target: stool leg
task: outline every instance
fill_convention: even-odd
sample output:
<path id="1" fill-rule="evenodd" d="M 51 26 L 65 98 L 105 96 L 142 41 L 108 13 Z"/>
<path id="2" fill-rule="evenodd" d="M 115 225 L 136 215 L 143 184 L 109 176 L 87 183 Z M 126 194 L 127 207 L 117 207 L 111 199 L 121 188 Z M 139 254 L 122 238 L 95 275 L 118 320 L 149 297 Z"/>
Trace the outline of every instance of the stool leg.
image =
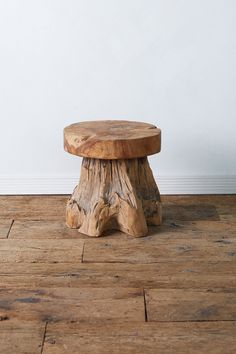
<path id="1" fill-rule="evenodd" d="M 105 229 L 117 229 L 136 237 L 144 236 L 148 233 L 147 224 L 152 224 L 159 225 L 161 222 L 161 210 L 160 195 L 151 171 L 147 158 L 143 158 L 122 160 L 105 160 L 84 158 L 82 163 L 80 180 L 67 204 L 66 217 L 66 222 L 69 227 L 76 228 L 81 232 L 91 236 L 100 236 Z"/>

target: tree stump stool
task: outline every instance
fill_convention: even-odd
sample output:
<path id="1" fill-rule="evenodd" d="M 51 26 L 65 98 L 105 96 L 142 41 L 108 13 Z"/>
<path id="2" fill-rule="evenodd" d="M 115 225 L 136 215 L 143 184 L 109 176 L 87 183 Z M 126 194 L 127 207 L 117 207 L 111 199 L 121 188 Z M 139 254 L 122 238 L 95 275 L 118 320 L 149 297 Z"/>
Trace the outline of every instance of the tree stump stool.
<path id="1" fill-rule="evenodd" d="M 67 204 L 66 211 L 66 223 L 68 227 L 77 229 L 82 233 L 92 236 L 100 236 L 106 229 L 116 229 L 136 237 L 145 236 L 148 231 L 147 225 L 161 225 L 161 204 L 159 192 L 146 156 L 160 152 L 161 145 L 161 131 L 153 125 L 139 122 L 116 120 L 103 121 L 91 121 L 72 124 L 64 129 L 64 147 L 66 151 L 72 154 L 83 157 L 81 172 L 79 183 L 75 188 Z"/>

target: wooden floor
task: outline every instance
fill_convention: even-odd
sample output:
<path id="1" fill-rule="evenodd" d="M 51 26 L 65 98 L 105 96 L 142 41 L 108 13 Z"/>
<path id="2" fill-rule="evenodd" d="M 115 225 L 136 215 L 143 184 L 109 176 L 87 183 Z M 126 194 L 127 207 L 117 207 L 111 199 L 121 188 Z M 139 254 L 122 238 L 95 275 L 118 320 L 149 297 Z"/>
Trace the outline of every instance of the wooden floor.
<path id="1" fill-rule="evenodd" d="M 164 222 L 161 227 L 151 227 L 148 237 L 136 239 L 119 232 L 110 233 L 104 238 L 88 238 L 75 230 L 67 229 L 64 224 L 64 214 L 67 196 L 1 196 L 0 204 L 0 354 L 33 354 L 37 353 L 50 354 L 85 354 L 89 353 L 114 354 L 203 353 L 236 353 L 236 196 L 163 196 Z"/>

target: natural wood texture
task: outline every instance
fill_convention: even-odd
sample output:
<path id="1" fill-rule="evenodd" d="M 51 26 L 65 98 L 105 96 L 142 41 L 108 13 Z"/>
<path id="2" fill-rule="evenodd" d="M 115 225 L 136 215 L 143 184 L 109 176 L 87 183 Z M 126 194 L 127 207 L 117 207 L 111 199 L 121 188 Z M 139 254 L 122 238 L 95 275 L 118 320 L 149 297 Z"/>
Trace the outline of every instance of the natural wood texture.
<path id="1" fill-rule="evenodd" d="M 236 269 L 236 196 L 162 196 L 164 223 L 158 227 L 150 226 L 148 236 L 142 239 L 134 239 L 119 231 L 112 232 L 106 231 L 106 238 L 90 239 L 76 230 L 68 229 L 62 224 L 67 196 L 0 196 L 0 217 L 7 226 L 10 220 L 14 220 L 8 236 L 3 231 L 4 238 L 0 240 L 0 352 L 7 354 L 40 353 L 45 354 L 103 353 L 117 353 L 187 354 L 191 353 L 234 354 L 236 350 L 235 334 L 236 330 L 235 309 Z"/>
<path id="2" fill-rule="evenodd" d="M 150 289 L 145 292 L 146 293 L 147 317 L 149 321 L 204 321 L 219 320 L 230 321 L 228 320 L 236 321 L 236 293 L 235 289 L 219 290 L 215 290 L 209 289 L 205 290 L 191 289 L 170 289 L 166 290 L 160 289 Z"/>
<path id="3" fill-rule="evenodd" d="M 12 227 L 9 235 L 9 239 L 15 238 L 18 239 L 54 239 L 58 238 L 65 239 L 76 238 L 85 239 L 86 237 L 85 235 L 78 233 L 78 231 L 74 229 L 71 229 L 67 227 L 64 220 L 56 221 L 58 220 L 15 220 L 15 221 Z"/>
<path id="4" fill-rule="evenodd" d="M 66 214 L 66 222 L 69 227 L 76 228 L 81 232 L 90 236 L 100 236 L 106 229 L 117 229 L 136 237 L 145 236 L 148 231 L 147 224 L 161 225 L 161 212 L 160 195 L 147 160 L 147 156 L 159 152 L 161 147 L 161 131 L 154 126 L 146 123 L 113 120 L 102 121 L 82 122 L 70 125 L 64 129 L 64 146 L 66 151 L 76 155 L 84 157 L 82 165 L 79 184 L 75 189 L 67 205 Z"/>
<path id="5" fill-rule="evenodd" d="M 145 123 L 139 122 L 119 120 L 106 120 L 104 121 L 93 121 L 76 123 L 69 126 L 64 129 L 64 147 L 66 151 L 72 154 L 84 157 L 103 159 L 125 159 L 143 157 L 159 152 L 161 147 L 161 131 L 153 125 Z"/>
<path id="6" fill-rule="evenodd" d="M 66 221 L 68 226 L 72 228 L 78 228 L 79 231 L 90 236 L 99 236 L 107 229 L 117 229 L 136 237 L 145 236 L 148 231 L 147 224 L 156 225 L 160 225 L 161 221 L 161 210 L 160 195 L 146 157 L 145 158 L 124 160 L 108 160 L 90 159 L 84 158 L 82 164 L 80 180 L 71 197 L 68 202 L 66 212 Z"/>
<path id="7" fill-rule="evenodd" d="M 220 220 L 220 219 L 217 208 L 215 205 L 214 205 L 206 203 L 199 204 L 201 203 L 195 205 L 189 204 L 184 205 L 178 204 L 166 204 L 169 206 L 164 211 L 163 215 L 163 219 L 169 220 L 173 220 L 173 222 L 178 221 L 194 221 L 201 220 L 201 221 L 205 220 L 209 221 L 210 220 L 216 220 L 214 221 Z"/>
<path id="8" fill-rule="evenodd" d="M 139 263 L 172 262 L 186 262 L 191 260 L 200 261 L 229 261 L 236 260 L 236 238 L 224 240 L 190 239 L 169 239 L 168 242 L 160 238 L 159 240 L 158 235 L 154 238 L 146 240 L 145 238 L 136 240 L 135 245 L 133 240 L 112 240 L 95 243 L 90 240 L 85 242 L 83 258 L 83 262 L 118 262 Z"/>
<path id="9" fill-rule="evenodd" d="M 194 195 L 190 196 L 187 195 L 183 196 L 162 196 L 163 216 L 163 221 L 166 222 L 175 223 L 179 221 L 187 222 L 188 221 L 213 221 L 222 220 L 236 222 L 236 195 L 213 195 L 209 196 L 205 195 Z M 45 221 L 54 220 L 60 221 L 63 220 L 65 213 L 65 207 L 68 197 L 67 195 L 47 196 L 43 196 L 0 196 L 0 214 L 2 219 L 41 220 Z"/>
<path id="10" fill-rule="evenodd" d="M 227 288 L 236 288 L 236 262 L 222 261 L 224 262 L 213 262 L 192 260 L 184 262 L 170 262 L 145 264 L 115 263 L 33 263 L 17 263 L 17 268 L 15 263 L 2 263 L 0 269 L 0 282 L 2 288 L 9 287 L 29 289 L 30 287 L 39 288 L 45 287 L 49 288 L 62 287 L 89 287 L 93 288 L 98 287 L 113 287 L 118 288 L 122 287 L 143 288 L 160 288 L 209 289 L 218 288 L 222 289 Z"/>
<path id="11" fill-rule="evenodd" d="M 6 238 L 8 235 L 13 222 L 13 220 L 4 219 L 0 219 L 0 239 L 2 238 Z"/>
<path id="12" fill-rule="evenodd" d="M 63 195 L 63 196 L 58 195 L 56 196 L 45 196 L 41 195 L 35 196 L 15 196 L 0 196 L 0 214 L 2 219 L 11 219 L 18 220 L 16 219 L 31 220 L 62 220 L 65 216 L 65 209 L 66 201 L 68 197 Z"/>
<path id="13" fill-rule="evenodd" d="M 199 323 L 132 323 L 107 325 L 103 324 L 98 326 L 94 325 L 73 323 L 66 323 L 48 324 L 43 354 L 76 354 L 80 352 L 84 354 L 118 354 L 122 353 L 129 354 L 227 354 L 234 354 L 236 351 L 236 342 L 235 340 L 236 326 L 235 322 L 219 322 Z"/>
<path id="14" fill-rule="evenodd" d="M 236 237 L 236 222 L 208 220 L 183 221 L 183 220 L 172 222 L 166 220 L 158 228 L 158 240 L 162 239 L 167 241 L 170 239 L 196 239 L 200 238 L 207 239 L 222 240 L 226 238 L 232 238 Z M 29 239 L 37 239 L 74 238 L 88 240 L 87 236 L 81 233 L 77 232 L 77 230 L 68 228 L 63 220 L 15 220 L 8 238 Z M 104 233 L 106 236 L 106 241 L 110 240 L 119 239 L 124 240 L 129 238 L 129 236 L 119 231 L 109 230 Z M 148 239 L 157 239 L 157 228 L 154 226 L 149 226 Z M 94 238 L 93 242 L 103 242 L 104 238 Z"/>
<path id="15" fill-rule="evenodd" d="M 45 323 L 41 322 L 29 321 L 31 322 L 26 321 L 11 319 L 7 319 L 0 322 L 0 354 L 41 354 L 44 339 Z"/>
<path id="16" fill-rule="evenodd" d="M 45 243 L 44 241 L 40 240 L 14 240 L 10 239 L 6 240 L 2 239 L 0 243 L 0 263 L 9 262 L 25 262 L 29 263 L 38 262 L 80 262 L 84 246 L 83 241 L 79 240 L 69 240 L 64 239 L 59 242 L 56 240 L 49 240 Z"/>
<path id="17" fill-rule="evenodd" d="M 31 287 L 26 289 L 14 289 L 14 287 L 10 289 L 7 288 L 0 292 L 1 317 L 16 318 L 20 320 L 36 320 L 53 322 L 60 321 L 98 322 L 111 321 L 119 322 L 132 321 L 144 321 L 145 317 L 144 308 L 143 291 L 139 289 L 123 288 L 35 288 Z"/>

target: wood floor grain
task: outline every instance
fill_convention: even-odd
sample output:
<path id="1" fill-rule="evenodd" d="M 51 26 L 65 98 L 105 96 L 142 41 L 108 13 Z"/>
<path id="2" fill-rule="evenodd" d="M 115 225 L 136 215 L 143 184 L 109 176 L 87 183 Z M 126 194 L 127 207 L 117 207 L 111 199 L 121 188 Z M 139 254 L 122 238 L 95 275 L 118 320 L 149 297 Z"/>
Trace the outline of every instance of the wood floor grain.
<path id="1" fill-rule="evenodd" d="M 216 320 L 227 321 L 236 321 L 236 289 L 225 289 L 221 290 L 211 289 L 167 289 L 169 290 L 161 289 L 150 289 L 146 291 L 147 317 L 149 321 L 166 321 L 170 322 L 179 321 L 212 321 Z"/>
<path id="2" fill-rule="evenodd" d="M 50 239 L 46 241 L 38 240 L 20 239 L 22 240 L 3 239 L 0 243 L 0 263 L 11 262 L 17 262 L 15 263 L 23 262 L 27 263 L 44 262 L 72 262 L 81 261 L 84 243 L 80 240 L 63 239 L 59 241 Z"/>
<path id="3" fill-rule="evenodd" d="M 236 238 L 225 239 L 221 239 L 217 237 L 214 239 L 195 239 L 191 238 L 181 239 L 171 238 L 167 240 L 157 237 L 150 239 L 144 238 L 136 239 L 103 241 L 99 243 L 96 243 L 91 240 L 85 241 L 83 261 L 85 262 L 113 262 L 142 263 L 178 262 L 184 262 L 192 260 L 199 261 L 223 261 L 236 262 Z"/>
<path id="4" fill-rule="evenodd" d="M 175 222 L 170 222 L 167 220 L 159 227 L 150 226 L 148 235 L 144 240 L 159 239 L 167 240 L 175 238 L 190 239 L 200 238 L 207 239 L 207 238 L 216 239 L 235 237 L 236 239 L 236 221 L 227 221 L 203 220 L 187 221 L 175 220 Z M 15 220 L 8 238 L 31 239 L 47 239 L 68 238 L 88 240 L 87 236 L 79 232 L 75 229 L 71 229 L 67 227 L 64 220 Z M 130 236 L 115 230 L 105 232 L 106 240 L 130 240 Z M 105 237 L 94 237 L 92 238 L 88 238 L 93 240 L 93 242 L 103 242 Z M 6 233 L 9 229 L 10 221 L 6 223 Z"/>
<path id="5" fill-rule="evenodd" d="M 9 219 L 0 219 L 0 239 L 5 238 L 7 238 L 9 236 L 10 230 L 13 224 L 13 220 Z"/>
<path id="6" fill-rule="evenodd" d="M 137 239 L 116 231 L 108 231 L 105 237 L 92 238 L 65 227 L 65 206 L 68 196 L 0 196 L 0 353 L 9 354 L 88 354 L 92 353 L 105 354 L 137 354 L 141 353 L 162 354 L 200 354 L 204 353 L 221 354 L 234 354 L 236 350 L 236 195 L 223 195 L 221 196 L 163 196 L 163 225 L 159 227 L 150 227 L 147 237 Z"/>
<path id="7" fill-rule="evenodd" d="M 13 319 L 5 319 L 5 321 L 3 317 L 0 323 L 0 353 L 3 354 L 41 354 L 43 345 L 45 332 L 45 328 L 46 324 L 44 322 L 30 321 L 25 321 Z"/>
<path id="8" fill-rule="evenodd" d="M 31 286 L 36 287 L 93 287 L 105 287 L 160 288 L 204 289 L 213 288 L 222 289 L 227 288 L 236 287 L 236 262 L 226 262 L 190 261 L 186 262 L 167 262 L 142 264 L 120 263 L 84 263 L 74 262 L 42 263 L 44 262 L 32 263 L 21 262 L 17 263 L 9 262 L 1 263 L 0 271 L 1 287 L 28 288 Z"/>
<path id="9" fill-rule="evenodd" d="M 210 322 L 160 323 L 149 322 L 147 323 L 129 323 L 122 325 L 117 324 L 96 326 L 92 325 L 75 323 L 71 324 L 63 323 L 53 324 L 49 324 L 45 340 L 44 353 L 49 354 L 63 354 L 67 353 L 74 354 L 80 353 L 93 354 L 111 354 L 109 353 L 119 354 L 123 353 L 128 354 L 158 354 L 209 354 L 233 354 L 236 350 L 235 334 L 236 330 L 235 322 Z"/>
<path id="10" fill-rule="evenodd" d="M 0 293 L 0 302 L 2 309 L 2 316 L 9 318 L 15 318 L 21 320 L 34 320 L 54 322 L 61 321 L 66 321 L 99 322 L 116 320 L 114 322 L 140 321 L 144 321 L 145 317 L 144 308 L 143 293 L 142 289 L 122 288 L 91 288 L 82 287 L 74 288 L 70 287 L 48 288 L 35 288 L 31 286 L 23 289 L 5 288 Z"/>

